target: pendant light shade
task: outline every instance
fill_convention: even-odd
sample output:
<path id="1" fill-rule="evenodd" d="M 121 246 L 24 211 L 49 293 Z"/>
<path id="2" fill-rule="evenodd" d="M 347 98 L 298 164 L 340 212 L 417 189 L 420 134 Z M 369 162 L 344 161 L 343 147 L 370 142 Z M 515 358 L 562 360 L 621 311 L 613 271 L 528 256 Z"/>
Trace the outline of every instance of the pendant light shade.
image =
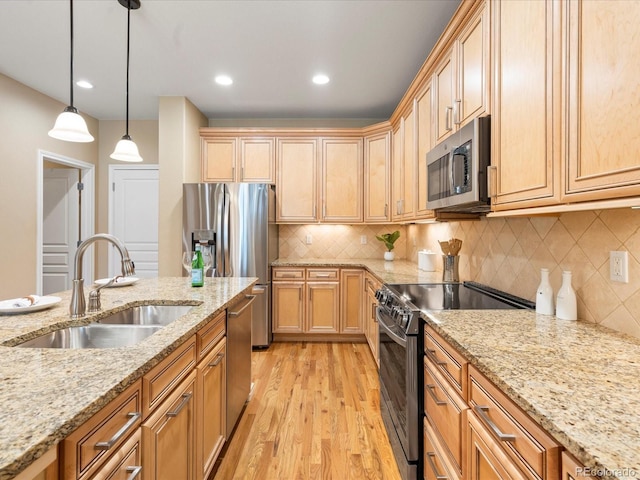
<path id="1" fill-rule="evenodd" d="M 94 138 L 89 132 L 85 121 L 73 105 L 73 60 L 74 46 L 73 42 L 74 38 L 73 17 L 73 0 L 70 0 L 70 104 L 57 118 L 53 129 L 48 132 L 48 135 L 54 138 L 65 141 L 86 143 L 94 141 Z"/>
<path id="2" fill-rule="evenodd" d="M 136 9 L 141 7 L 140 0 L 118 0 L 119 3 L 127 9 L 127 51 L 126 84 L 126 132 L 116 146 L 114 151 L 110 156 L 111 159 L 128 162 L 142 162 L 143 160 L 139 153 L 138 148 L 129 135 L 129 85 L 130 29 L 130 17 L 131 9 Z"/>

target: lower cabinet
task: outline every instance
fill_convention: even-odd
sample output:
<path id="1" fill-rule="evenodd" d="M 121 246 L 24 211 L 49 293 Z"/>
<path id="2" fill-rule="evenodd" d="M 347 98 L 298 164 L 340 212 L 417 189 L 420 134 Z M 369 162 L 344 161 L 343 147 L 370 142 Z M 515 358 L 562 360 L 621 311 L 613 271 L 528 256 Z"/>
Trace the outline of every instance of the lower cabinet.
<path id="1" fill-rule="evenodd" d="M 596 480 L 596 477 L 590 475 L 590 470 L 581 465 L 579 462 L 566 452 L 562 452 L 562 480 Z"/>
<path id="2" fill-rule="evenodd" d="M 90 480 L 140 480 L 143 478 L 142 473 L 141 429 L 139 427 L 120 448 L 111 456 L 107 462 Z"/>
<path id="3" fill-rule="evenodd" d="M 195 431 L 196 393 L 196 373 L 194 370 L 162 403 L 142 425 L 143 455 L 143 480 L 195 480 L 195 450 L 196 438 Z"/>
<path id="4" fill-rule="evenodd" d="M 364 295 L 364 319 L 363 326 L 366 338 L 375 361 L 378 367 L 380 366 L 378 338 L 379 338 L 379 328 L 376 315 L 377 301 L 375 294 L 378 289 L 382 286 L 371 274 L 367 273 L 365 281 L 366 289 Z"/>

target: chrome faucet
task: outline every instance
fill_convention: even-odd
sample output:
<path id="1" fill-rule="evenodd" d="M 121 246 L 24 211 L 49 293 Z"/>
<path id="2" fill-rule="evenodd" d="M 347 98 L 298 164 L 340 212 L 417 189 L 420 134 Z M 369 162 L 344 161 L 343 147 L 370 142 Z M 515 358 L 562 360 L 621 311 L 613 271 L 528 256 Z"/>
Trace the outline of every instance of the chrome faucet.
<path id="1" fill-rule="evenodd" d="M 122 276 L 128 276 L 135 273 L 133 263 L 130 259 L 127 249 L 121 241 L 113 235 L 107 234 L 95 234 L 80 243 L 75 254 L 74 269 L 74 279 L 72 283 L 72 293 L 69 311 L 71 318 L 78 318 L 83 317 L 86 313 L 86 306 L 83 285 L 84 281 L 82 277 L 83 263 L 83 255 L 87 248 L 98 240 L 105 240 L 113 244 L 119 252 L 122 260 Z"/>

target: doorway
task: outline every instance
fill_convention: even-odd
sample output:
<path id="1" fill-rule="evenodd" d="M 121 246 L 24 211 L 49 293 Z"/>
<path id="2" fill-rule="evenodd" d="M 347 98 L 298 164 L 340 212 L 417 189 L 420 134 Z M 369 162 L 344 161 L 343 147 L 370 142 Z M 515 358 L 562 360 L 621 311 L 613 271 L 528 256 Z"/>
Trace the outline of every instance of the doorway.
<path id="1" fill-rule="evenodd" d="M 39 296 L 70 289 L 74 274 L 73 270 L 75 253 L 80 240 L 87 238 L 93 234 L 94 216 L 94 165 L 85 162 L 49 152 L 38 151 L 37 245 L 36 288 Z M 93 266 L 93 253 L 90 248 L 86 253 L 83 269 L 83 278 L 92 278 Z"/>

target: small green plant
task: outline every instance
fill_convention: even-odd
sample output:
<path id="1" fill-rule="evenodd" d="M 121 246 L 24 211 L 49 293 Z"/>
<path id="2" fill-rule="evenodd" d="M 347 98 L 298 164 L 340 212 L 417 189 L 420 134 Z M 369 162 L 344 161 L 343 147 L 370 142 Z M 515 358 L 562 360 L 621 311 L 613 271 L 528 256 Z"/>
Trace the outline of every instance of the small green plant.
<path id="1" fill-rule="evenodd" d="M 400 231 L 396 231 L 392 233 L 387 233 L 380 235 L 376 235 L 376 239 L 384 243 L 388 251 L 391 252 L 394 248 L 394 244 L 400 236 Z"/>

